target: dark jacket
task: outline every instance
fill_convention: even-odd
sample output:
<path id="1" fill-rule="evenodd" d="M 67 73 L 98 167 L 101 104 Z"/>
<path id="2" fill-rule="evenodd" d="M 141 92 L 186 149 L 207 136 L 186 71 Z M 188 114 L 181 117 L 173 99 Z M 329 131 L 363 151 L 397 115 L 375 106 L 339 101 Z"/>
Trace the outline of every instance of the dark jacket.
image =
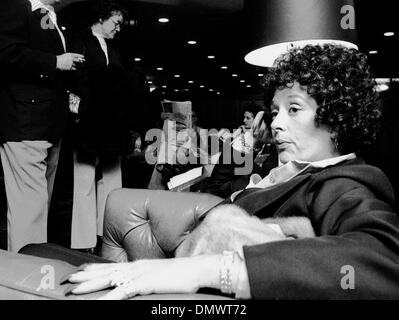
<path id="1" fill-rule="evenodd" d="M 270 217 L 304 216 L 310 218 L 317 237 L 304 239 L 269 243 L 244 248 L 252 296 L 256 299 L 346 299 L 399 298 L 399 217 L 390 209 L 394 199 L 392 187 L 385 175 L 378 168 L 364 164 L 361 160 L 350 160 L 341 164 L 327 168 L 318 173 L 300 175 L 285 183 L 269 189 L 249 189 L 243 192 L 236 198 L 234 203 L 242 207 L 250 213 L 261 218 Z M 354 269 L 354 289 L 344 290 L 349 267 Z"/>
<path id="2" fill-rule="evenodd" d="M 131 90 L 131 79 L 122 65 L 118 52 L 107 42 L 109 62 L 107 66 L 105 55 L 97 38 L 92 34 L 91 29 L 87 29 L 74 37 L 73 44 L 73 48 L 76 52 L 84 54 L 86 61 L 78 70 L 76 74 L 75 87 L 73 90 L 81 99 L 79 110 L 79 122 L 74 129 L 74 141 L 76 148 L 82 152 L 95 155 L 114 154 L 123 154 L 126 150 L 126 145 L 130 139 L 129 130 L 129 121 L 128 110 L 130 101 L 127 97 Z"/>
<path id="3" fill-rule="evenodd" d="M 244 189 L 248 185 L 251 174 L 259 174 L 263 179 L 269 172 L 269 171 L 278 165 L 278 155 L 275 146 L 266 146 L 261 154 L 268 154 L 268 155 L 261 165 L 255 163 L 255 159 L 258 153 L 254 152 L 252 158 L 248 157 L 246 161 L 251 160 L 253 166 L 250 174 L 244 175 L 236 175 L 236 169 L 242 168 L 247 165 L 245 161 L 240 166 L 233 163 L 227 164 L 222 163 L 224 155 L 223 154 L 224 150 L 230 150 L 230 148 L 221 147 L 222 153 L 219 158 L 219 162 L 215 165 L 211 175 L 202 187 L 201 192 L 208 193 L 224 198 L 226 198 L 236 191 Z M 235 159 L 234 153 L 237 152 L 232 148 L 233 155 L 231 156 L 231 160 Z M 242 154 L 237 159 L 244 159 Z"/>
<path id="4" fill-rule="evenodd" d="M 66 127 L 68 112 L 67 73 L 56 71 L 56 56 L 65 52 L 62 43 L 56 28 L 42 28 L 41 23 L 45 15 L 39 9 L 32 13 L 30 1 L 25 0 L 1 0 L 0 6 L 0 142 L 30 140 L 45 140 L 53 142 L 59 139 Z"/>

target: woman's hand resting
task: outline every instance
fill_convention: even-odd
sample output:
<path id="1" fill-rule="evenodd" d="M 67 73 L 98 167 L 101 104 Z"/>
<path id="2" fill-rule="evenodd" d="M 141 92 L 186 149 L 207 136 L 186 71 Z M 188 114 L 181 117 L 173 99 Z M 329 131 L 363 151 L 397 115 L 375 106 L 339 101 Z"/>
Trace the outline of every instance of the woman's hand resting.
<path id="1" fill-rule="evenodd" d="M 108 299 L 112 300 L 127 299 L 137 295 L 146 295 L 158 293 L 194 293 L 201 287 L 207 287 L 218 288 L 219 284 L 219 262 L 220 256 L 216 255 L 210 256 L 201 256 L 189 258 L 183 258 L 148 260 L 139 260 L 135 262 L 123 263 L 88 264 L 81 266 L 83 270 L 71 275 L 68 279 L 70 282 L 78 284 L 68 291 L 73 294 L 84 294 L 114 287 L 114 289 L 99 299 Z"/>

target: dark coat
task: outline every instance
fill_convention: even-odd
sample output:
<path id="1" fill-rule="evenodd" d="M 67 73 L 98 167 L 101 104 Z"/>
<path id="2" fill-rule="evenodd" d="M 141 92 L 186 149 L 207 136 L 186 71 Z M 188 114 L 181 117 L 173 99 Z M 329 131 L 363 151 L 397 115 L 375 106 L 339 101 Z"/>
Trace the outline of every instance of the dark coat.
<path id="1" fill-rule="evenodd" d="M 86 29 L 74 38 L 73 42 L 73 48 L 76 52 L 84 54 L 86 61 L 77 71 L 74 91 L 81 99 L 79 110 L 79 122 L 74 129 L 74 143 L 77 149 L 87 154 L 99 155 L 110 154 L 120 154 L 125 153 L 130 138 L 129 131 L 129 116 L 128 111 L 131 101 L 127 98 L 131 89 L 131 78 L 122 65 L 118 52 L 107 42 L 109 62 L 107 66 L 105 55 L 98 40 L 92 33 L 90 29 Z"/>
<path id="2" fill-rule="evenodd" d="M 56 56 L 64 53 L 62 42 L 55 28 L 42 28 L 41 22 L 45 15 L 39 9 L 32 13 L 30 1 L 25 0 L 1 0 L 0 5 L 0 67 L 1 71 L 0 80 L 0 142 L 30 140 L 46 140 L 52 142 L 58 140 L 66 128 L 68 111 L 67 73 L 56 71 Z"/>
<path id="3" fill-rule="evenodd" d="M 252 297 L 256 299 L 346 299 L 399 298 L 399 217 L 390 209 L 394 199 L 392 187 L 385 175 L 378 168 L 364 164 L 361 160 L 354 159 L 313 174 L 303 174 L 273 188 L 265 189 L 249 189 L 243 192 L 236 198 L 234 203 L 242 207 L 250 213 L 261 218 L 270 217 L 304 216 L 310 218 L 317 237 L 297 240 L 274 242 L 243 248 L 249 277 Z M 341 281 L 346 284 L 344 276 L 348 273 L 345 266 L 353 267 L 355 288 L 346 290 L 341 287 Z"/>
<path id="4" fill-rule="evenodd" d="M 244 189 L 248 185 L 251 174 L 258 174 L 262 177 L 265 177 L 269 172 L 272 169 L 278 165 L 278 156 L 276 148 L 272 146 L 273 147 L 266 147 L 262 153 L 268 153 L 269 155 L 263 162 L 261 167 L 254 160 L 258 154 L 254 151 L 253 158 L 253 167 L 251 173 L 246 175 L 236 175 L 235 170 L 246 165 L 246 162 L 240 165 L 235 165 L 234 163 L 228 164 L 219 163 L 223 160 L 223 150 L 230 150 L 230 148 L 221 147 L 222 153 L 219 158 L 219 162 L 215 166 L 209 179 L 205 182 L 201 192 L 208 193 L 224 198 L 226 198 L 236 191 Z M 237 152 L 232 148 L 233 155 L 231 157 L 232 161 L 235 157 L 233 154 Z M 240 155 L 239 159 L 243 159 L 243 155 Z"/>

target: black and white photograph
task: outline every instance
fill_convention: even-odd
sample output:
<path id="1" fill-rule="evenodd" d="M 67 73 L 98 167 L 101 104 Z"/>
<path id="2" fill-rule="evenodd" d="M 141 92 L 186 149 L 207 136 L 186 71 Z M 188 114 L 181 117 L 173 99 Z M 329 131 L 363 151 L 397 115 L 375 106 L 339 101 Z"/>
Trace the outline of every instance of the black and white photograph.
<path id="1" fill-rule="evenodd" d="M 251 319 L 258 302 L 294 301 L 399 300 L 399 168 L 396 156 L 399 145 L 399 32 L 395 1 L 339 0 L 0 0 L 0 300 L 129 300 L 143 318 L 198 319 L 231 316 Z"/>

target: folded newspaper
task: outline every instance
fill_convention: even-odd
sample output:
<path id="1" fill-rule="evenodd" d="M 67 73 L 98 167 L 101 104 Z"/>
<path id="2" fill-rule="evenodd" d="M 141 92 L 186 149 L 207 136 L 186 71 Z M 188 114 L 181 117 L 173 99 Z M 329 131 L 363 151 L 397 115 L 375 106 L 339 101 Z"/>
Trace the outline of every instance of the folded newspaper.
<path id="1" fill-rule="evenodd" d="M 207 163 L 199 167 L 194 168 L 183 173 L 175 176 L 171 178 L 167 185 L 169 190 L 174 191 L 181 191 L 186 190 L 190 187 L 194 185 L 198 182 L 206 178 L 210 177 L 213 171 L 214 167 L 218 162 L 221 155 L 221 151 L 211 156 L 208 156 L 209 158 Z"/>
<path id="2" fill-rule="evenodd" d="M 169 189 L 170 190 L 179 187 L 179 189 L 183 189 L 187 188 L 198 181 L 202 179 L 203 172 L 203 168 L 202 166 L 190 170 L 183 173 L 175 176 L 171 178 L 167 185 Z M 177 191 L 179 190 L 174 190 Z"/>

